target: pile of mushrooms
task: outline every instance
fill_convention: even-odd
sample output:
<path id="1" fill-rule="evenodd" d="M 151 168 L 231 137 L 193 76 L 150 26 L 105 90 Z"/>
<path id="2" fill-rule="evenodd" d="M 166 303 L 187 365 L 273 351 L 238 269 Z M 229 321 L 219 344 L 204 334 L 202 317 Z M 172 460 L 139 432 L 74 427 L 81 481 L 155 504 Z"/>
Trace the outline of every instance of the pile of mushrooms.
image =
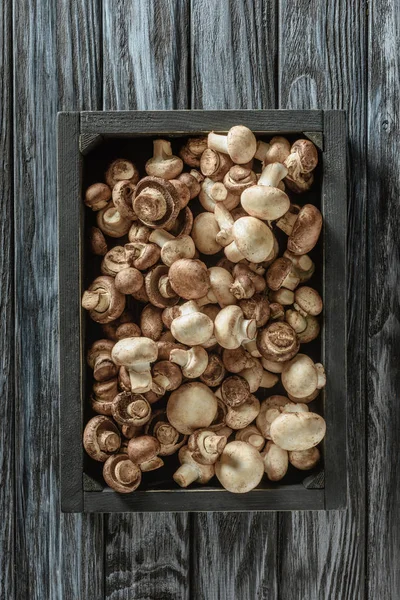
<path id="1" fill-rule="evenodd" d="M 180 487 L 207 483 L 215 476 L 230 493 L 245 493 L 258 486 L 264 474 L 269 481 L 280 481 L 290 465 L 301 470 L 313 469 L 321 458 L 318 446 L 325 434 L 325 419 L 308 408 L 325 384 L 324 367 L 305 354 L 306 344 L 318 338 L 323 304 L 319 292 L 309 285 L 315 266 L 309 254 L 319 239 L 323 217 L 316 206 L 293 199 L 311 188 L 319 155 L 312 141 L 300 138 L 291 144 L 285 137 L 274 137 L 268 142 L 258 140 L 246 126 L 233 126 L 228 133 L 189 138 L 176 156 L 168 139 L 154 139 L 154 154 L 145 164 L 144 174 L 128 159 L 118 158 L 108 166 L 103 182 L 96 182 L 86 190 L 84 202 L 97 215 L 89 236 L 91 252 L 101 258 L 100 272 L 82 296 L 82 305 L 99 329 L 99 337 L 87 351 L 87 362 L 93 373 L 93 388 L 89 403 L 94 414 L 84 429 L 84 449 L 93 460 L 102 462 L 105 482 L 118 493 L 129 493 L 139 488 L 143 473 L 162 468 L 174 453 L 180 461 L 172 478 Z"/>

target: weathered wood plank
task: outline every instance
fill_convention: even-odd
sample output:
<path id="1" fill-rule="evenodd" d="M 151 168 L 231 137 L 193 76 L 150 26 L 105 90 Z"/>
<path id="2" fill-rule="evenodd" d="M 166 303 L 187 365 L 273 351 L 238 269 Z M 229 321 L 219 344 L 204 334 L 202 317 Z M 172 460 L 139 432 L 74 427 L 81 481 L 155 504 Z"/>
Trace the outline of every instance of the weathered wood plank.
<path id="1" fill-rule="evenodd" d="M 379 0 L 369 5 L 369 38 L 368 61 L 370 68 L 368 92 L 368 191 L 369 201 L 368 216 L 369 251 L 368 260 L 369 287 L 368 350 L 368 447 L 367 458 L 369 503 L 368 508 L 368 560 L 367 567 L 368 599 L 390 600 L 398 596 L 400 583 L 400 532 L 399 528 L 400 508 L 400 465 L 398 457 L 400 421 L 398 405 L 400 385 L 400 345 L 399 300 L 400 281 L 399 206 L 400 182 L 398 163 L 400 139 L 400 63 L 399 59 L 400 15 L 399 4 L 388 0 Z"/>
<path id="2" fill-rule="evenodd" d="M 192 95 L 192 108 L 216 109 L 233 108 L 274 108 L 276 101 L 275 73 L 276 69 L 276 24 L 275 3 L 243 0 L 235 2 L 223 1 L 216 3 L 211 0 L 191 0 Z M 277 518 L 275 514 L 244 513 L 240 514 L 204 514 L 192 515 L 192 570 L 191 577 L 192 597 L 213 600 L 230 600 L 235 597 L 244 600 L 277 598 Z"/>
<path id="3" fill-rule="evenodd" d="M 348 350 L 347 354 L 349 379 L 348 386 L 349 423 L 348 432 L 350 499 L 348 512 L 316 513 L 294 513 L 280 516 L 281 562 L 280 597 L 284 600 L 293 598 L 294 588 L 298 597 L 316 600 L 322 598 L 364 599 L 365 523 L 365 384 L 364 380 L 365 368 L 366 275 L 365 264 L 366 242 L 366 150 L 365 146 L 366 92 L 366 8 L 361 0 L 352 3 L 336 0 L 326 5 L 315 0 L 294 3 L 281 0 L 280 21 L 280 107 L 285 108 L 339 108 L 348 110 L 349 151 L 348 214 Z"/>
<path id="4" fill-rule="evenodd" d="M 113 110 L 186 108 L 188 104 L 187 87 L 188 54 L 187 49 L 188 3 L 184 0 L 168 0 L 162 3 L 152 0 L 140 2 L 127 2 L 123 0 L 105 0 L 103 7 L 103 48 L 104 108 Z M 178 598 L 183 600 L 189 597 L 189 519 L 187 515 L 168 513 L 160 513 L 154 516 L 140 513 L 134 515 L 124 514 L 114 514 L 106 517 L 106 570 L 105 597 L 109 600 L 129 600 L 133 598 L 154 599 Z"/>
<path id="5" fill-rule="evenodd" d="M 56 145 L 55 126 L 57 110 L 99 108 L 101 85 L 97 75 L 100 63 L 99 42 L 101 21 L 96 0 L 76 6 L 65 0 L 56 3 L 47 0 L 27 3 L 14 2 L 14 48 L 15 172 L 15 217 L 16 345 L 17 371 L 25 375 L 16 379 L 16 519 L 16 599 L 98 599 L 102 597 L 103 561 L 101 516 L 60 516 L 58 477 L 58 359 L 57 260 Z"/>
<path id="6" fill-rule="evenodd" d="M 0 238 L 2 242 L 2 249 L 0 253 L 0 280 L 1 284 L 0 303 L 0 311 L 3 316 L 0 332 L 0 459 L 0 510 L 2 515 L 9 515 L 9 518 L 2 518 L 0 524 L 0 598 L 14 598 L 14 522 L 12 517 L 14 510 L 14 339 L 14 321 L 13 272 L 11 267 L 13 260 L 13 203 L 12 110 L 12 37 L 11 33 L 12 19 L 11 0 L 6 0 L 2 5 L 0 16 L 0 131 L 0 171 L 2 175 L 2 184 L 0 190 Z"/>

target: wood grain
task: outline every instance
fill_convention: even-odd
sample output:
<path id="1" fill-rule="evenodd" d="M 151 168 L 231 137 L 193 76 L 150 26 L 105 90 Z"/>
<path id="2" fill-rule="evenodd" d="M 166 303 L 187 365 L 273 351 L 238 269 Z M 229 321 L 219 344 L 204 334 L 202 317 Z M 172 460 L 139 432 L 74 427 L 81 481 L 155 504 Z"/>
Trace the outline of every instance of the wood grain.
<path id="1" fill-rule="evenodd" d="M 368 597 L 389 600 L 398 596 L 400 583 L 399 561 L 400 557 L 400 465 L 398 457 L 400 421 L 400 413 L 398 404 L 400 384 L 400 327 L 399 323 L 400 305 L 399 297 L 400 283 L 399 205 L 400 183 L 398 168 L 398 157 L 400 141 L 400 65 L 399 58 L 400 16 L 399 5 L 388 0 L 380 0 L 371 4 L 369 10 L 369 37 L 368 60 L 370 71 L 368 90 L 369 103 L 368 112 L 368 234 L 369 244 L 368 269 L 369 275 L 368 356 L 368 448 L 367 457 L 368 479 L 368 532 L 369 546 L 367 572 Z"/>
<path id="2" fill-rule="evenodd" d="M 275 4 L 271 2 L 252 2 L 245 0 L 234 2 L 226 0 L 216 3 L 210 0 L 191 0 L 192 108 L 216 109 L 263 108 L 274 108 L 276 99 L 275 73 L 277 65 L 276 23 Z M 220 600 L 238 598 L 245 600 L 277 598 L 277 518 L 275 514 L 215 514 L 192 515 L 192 597 Z"/>
<path id="3" fill-rule="evenodd" d="M 13 260 L 13 200 L 12 103 L 12 68 L 11 1 L 7 0 L 2 3 L 0 14 L 0 131 L 0 171 L 2 175 L 2 184 L 0 188 L 0 238 L 2 242 L 2 249 L 0 253 L 0 280 L 1 284 L 0 303 L 0 311 L 3 316 L 0 331 L 0 480 L 0 510 L 2 515 L 10 515 L 0 520 L 0 598 L 14 598 L 14 523 L 13 516 L 15 504 L 14 493 L 14 321 L 13 272 L 11 268 Z"/>
<path id="4" fill-rule="evenodd" d="M 144 0 L 140 2 L 129 2 L 122 0 L 105 0 L 103 7 L 103 46 L 104 108 L 113 110 L 186 108 L 188 104 L 187 87 L 188 56 L 187 47 L 188 1 L 180 0 L 167 0 L 161 4 L 155 0 Z M 105 597 L 109 600 L 129 600 L 133 598 L 153 600 L 182 599 L 189 598 L 189 520 L 187 515 L 168 513 L 151 514 L 114 514 L 106 517 L 106 570 Z"/>
<path id="5" fill-rule="evenodd" d="M 99 17 L 96 0 L 88 2 L 78 9 L 66 0 L 56 3 L 46 0 L 27 3 L 14 2 L 14 98 L 15 196 L 19 199 L 15 204 L 16 358 L 16 372 L 25 374 L 16 379 L 16 543 L 16 599 L 39 599 L 98 600 L 102 584 L 102 516 L 60 516 L 58 465 L 58 364 L 57 257 L 56 146 L 55 124 L 57 109 L 97 108 L 101 89 L 96 76 L 99 64 Z"/>
<path id="6" fill-rule="evenodd" d="M 324 598 L 365 599 L 365 466 L 365 380 L 366 262 L 366 148 L 365 129 L 367 96 L 366 83 L 366 10 L 362 0 L 352 3 L 336 0 L 326 5 L 315 0 L 306 0 L 295 3 L 280 0 L 280 107 L 285 108 L 339 108 L 348 110 L 349 147 L 348 152 L 349 177 L 348 188 L 348 346 L 347 356 L 349 379 L 348 399 L 349 409 L 348 441 L 349 445 L 349 472 L 350 500 L 347 512 L 317 513 L 295 513 L 280 516 L 281 562 L 280 595 L 281 600 L 291 599 L 295 588 L 298 597 L 313 600 Z"/>

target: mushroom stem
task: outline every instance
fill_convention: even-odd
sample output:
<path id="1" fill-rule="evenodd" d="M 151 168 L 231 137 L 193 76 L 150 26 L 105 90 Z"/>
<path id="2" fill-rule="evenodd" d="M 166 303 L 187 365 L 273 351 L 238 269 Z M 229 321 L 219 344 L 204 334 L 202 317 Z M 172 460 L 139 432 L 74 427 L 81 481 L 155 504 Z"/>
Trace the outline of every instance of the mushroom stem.
<path id="1" fill-rule="evenodd" d="M 281 180 L 287 175 L 288 171 L 286 167 L 282 164 L 277 162 L 268 165 L 264 168 L 257 184 L 270 187 L 277 187 Z"/>
<path id="2" fill-rule="evenodd" d="M 264 142 L 260 140 L 260 141 L 257 142 L 257 150 L 255 155 L 254 158 L 261 161 L 264 161 L 271 147 L 272 146 L 268 143 Z"/>
<path id="3" fill-rule="evenodd" d="M 173 235 L 163 229 L 156 229 L 154 230 L 153 230 L 149 237 L 149 241 L 156 244 L 157 245 L 161 248 L 169 241 L 176 239 Z"/>
<path id="4" fill-rule="evenodd" d="M 92 310 L 96 309 L 97 312 L 102 312 L 106 311 L 109 306 L 109 296 L 107 293 L 103 293 L 96 291 L 95 292 L 89 291 L 85 291 L 82 298 L 82 307 L 87 310 Z"/>
<path id="5" fill-rule="evenodd" d="M 208 147 L 216 151 L 223 153 L 228 154 L 228 146 L 227 139 L 228 139 L 226 135 L 222 135 L 212 132 L 208 134 Z"/>
<path id="6" fill-rule="evenodd" d="M 153 141 L 153 158 L 157 158 L 165 160 L 173 156 L 172 151 L 171 144 L 169 141 L 162 139 L 158 139 Z"/>
<path id="7" fill-rule="evenodd" d="M 244 255 L 240 252 L 234 240 L 228 245 L 226 245 L 225 252 L 225 256 L 232 262 L 237 263 L 244 259 Z M 220 241 L 218 242 L 222 245 Z"/>
<path id="8" fill-rule="evenodd" d="M 137 478 L 137 467 L 128 459 L 121 461 L 116 465 L 115 470 L 115 478 L 121 483 L 127 485 L 132 484 Z"/>
<path id="9" fill-rule="evenodd" d="M 261 354 L 257 348 L 256 339 L 253 339 L 248 341 L 244 341 L 242 344 L 246 351 L 253 357 L 260 358 Z"/>
<path id="10" fill-rule="evenodd" d="M 293 228 L 298 216 L 298 214 L 294 213 L 289 210 L 278 220 L 276 224 L 282 231 L 288 235 L 292 233 Z"/>
<path id="11" fill-rule="evenodd" d="M 161 294 L 164 298 L 171 298 L 176 297 L 176 293 L 173 290 L 169 281 L 169 279 L 167 275 L 162 275 L 164 276 L 161 276 L 158 284 L 158 288 Z"/>
<path id="12" fill-rule="evenodd" d="M 194 465 L 185 463 L 180 466 L 174 474 L 173 478 L 177 484 L 181 487 L 187 487 L 198 479 L 199 475 L 199 471 Z"/>
<path id="13" fill-rule="evenodd" d="M 229 211 L 222 202 L 217 202 L 215 206 L 214 213 L 217 222 L 220 230 L 216 237 L 216 241 L 222 246 L 228 246 L 233 240 L 233 238 L 231 230 L 234 223 L 234 219 Z"/>
<path id="14" fill-rule="evenodd" d="M 145 371 L 141 372 L 134 371 L 131 369 L 129 369 L 129 373 L 131 386 L 131 389 L 135 391 L 135 393 L 144 393 L 151 390 L 152 383 L 152 379 L 150 371 Z"/>
<path id="15" fill-rule="evenodd" d="M 239 321 L 239 325 L 237 335 L 238 339 L 244 341 L 249 341 L 255 339 L 257 328 L 255 319 L 244 319 Z"/>
<path id="16" fill-rule="evenodd" d="M 175 349 L 171 351 L 170 356 L 170 360 L 181 367 L 185 367 L 188 363 L 190 359 L 190 355 L 188 351 L 186 350 L 179 349 Z"/>
<path id="17" fill-rule="evenodd" d="M 115 452 L 119 449 L 120 445 L 120 439 L 118 434 L 112 431 L 104 431 L 99 434 L 98 439 L 99 448 L 104 452 L 111 453 Z"/>
<path id="18" fill-rule="evenodd" d="M 166 376 L 159 373 L 152 379 L 152 388 L 154 392 L 158 394 L 163 395 L 167 389 L 170 383 L 170 380 Z"/>

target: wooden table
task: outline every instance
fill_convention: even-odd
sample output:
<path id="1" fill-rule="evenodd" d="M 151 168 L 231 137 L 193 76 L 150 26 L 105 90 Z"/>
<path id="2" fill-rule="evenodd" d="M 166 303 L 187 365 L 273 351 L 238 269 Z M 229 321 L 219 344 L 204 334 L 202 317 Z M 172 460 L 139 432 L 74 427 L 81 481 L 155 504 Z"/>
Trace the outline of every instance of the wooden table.
<path id="1" fill-rule="evenodd" d="M 157 600 L 273 600 L 391 600 L 399 598 L 400 414 L 398 393 L 400 385 L 399 266 L 399 61 L 400 5 L 392 0 L 351 0 L 229 0 L 3 0 L 0 14 L 1 174 L 1 272 L 0 437 L 0 598 L 24 600 Z M 58 354 L 56 192 L 56 112 L 60 110 L 210 108 L 275 108 L 338 108 L 348 110 L 349 162 L 348 332 L 350 495 L 348 512 L 317 513 L 60 515 L 59 507 L 58 468 Z"/>

